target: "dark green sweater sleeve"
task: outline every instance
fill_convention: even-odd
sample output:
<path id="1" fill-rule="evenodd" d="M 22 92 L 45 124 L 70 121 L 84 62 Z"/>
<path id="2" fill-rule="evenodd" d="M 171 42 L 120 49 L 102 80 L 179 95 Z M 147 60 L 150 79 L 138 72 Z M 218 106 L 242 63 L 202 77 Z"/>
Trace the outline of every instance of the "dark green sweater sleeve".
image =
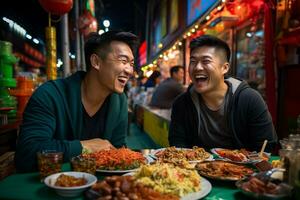
<path id="1" fill-rule="evenodd" d="M 113 109 L 117 109 L 113 111 L 111 109 L 111 112 L 118 113 L 118 114 L 115 119 L 112 119 L 112 121 L 116 120 L 117 122 L 117 124 L 113 125 L 111 124 L 113 128 L 112 131 L 112 135 L 111 142 L 114 146 L 118 148 L 126 145 L 125 139 L 127 134 L 128 129 L 128 110 L 127 97 L 123 94 L 118 97 L 119 101 L 115 101 L 114 104 Z M 110 124 L 110 122 L 106 123 L 109 124 Z"/>
<path id="2" fill-rule="evenodd" d="M 56 103 L 58 95 L 54 89 L 47 83 L 40 87 L 32 96 L 28 103 L 23 116 L 23 123 L 21 126 L 19 136 L 17 141 L 17 145 L 15 157 L 16 170 L 24 172 L 37 170 L 37 165 L 36 152 L 44 150 L 56 150 L 64 153 L 64 161 L 68 161 L 72 157 L 81 153 L 82 147 L 79 140 L 67 140 L 66 133 L 61 133 L 57 128 L 57 123 L 66 123 L 63 121 L 59 121 L 58 119 L 59 111 L 58 113 L 59 106 L 57 107 Z M 64 124 L 60 124 L 60 126 L 64 126 Z"/>

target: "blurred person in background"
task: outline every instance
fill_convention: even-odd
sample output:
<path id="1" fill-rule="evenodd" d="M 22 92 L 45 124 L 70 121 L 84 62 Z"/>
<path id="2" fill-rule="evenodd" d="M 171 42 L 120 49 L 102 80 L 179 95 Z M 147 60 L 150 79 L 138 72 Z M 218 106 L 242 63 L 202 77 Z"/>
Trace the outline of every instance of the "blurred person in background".
<path id="1" fill-rule="evenodd" d="M 261 95 L 244 81 L 233 78 L 225 78 L 225 75 L 228 71 L 230 67 L 229 62 L 231 53 L 227 43 L 213 36 L 203 35 L 191 41 L 190 46 L 190 54 L 189 73 L 192 83 L 186 92 L 179 96 L 173 103 L 169 133 L 169 143 L 173 146 L 190 148 L 194 146 L 199 146 L 208 149 L 218 147 L 223 148 L 236 149 L 245 148 L 251 150 L 260 150 L 265 140 L 268 140 L 267 151 L 271 151 L 277 142 L 277 137 L 268 108 Z"/>
<path id="2" fill-rule="evenodd" d="M 137 81 L 138 82 L 138 86 L 140 87 L 145 86 L 143 85 L 147 82 L 148 78 L 147 77 L 142 75 L 142 76 L 139 77 Z"/>
<path id="3" fill-rule="evenodd" d="M 152 97 L 150 104 L 150 106 L 163 109 L 170 109 L 175 98 L 180 94 L 184 92 L 183 82 L 184 74 L 184 70 L 182 66 L 174 66 L 170 68 L 170 78 L 168 78 L 159 84 L 154 91 Z"/>
<path id="4" fill-rule="evenodd" d="M 153 72 L 147 80 L 145 84 L 144 85 L 144 86 L 147 91 L 147 88 L 152 88 L 159 84 L 160 82 L 161 73 L 158 71 L 153 71 Z"/>
<path id="5" fill-rule="evenodd" d="M 128 117 L 128 108 L 126 96 L 123 92 L 125 85 L 133 73 L 134 57 L 133 53 L 137 46 L 138 40 L 136 35 L 128 32 L 109 31 L 101 35 L 94 33 L 90 34 L 85 44 L 85 55 L 87 66 L 87 72 L 80 71 L 66 78 L 47 82 L 38 88 L 32 96 L 28 103 L 23 116 L 23 122 L 21 126 L 16 148 L 15 161 L 16 167 L 18 171 L 32 171 L 37 169 L 37 164 L 36 153 L 45 150 L 54 150 L 59 152 L 63 152 L 64 161 L 69 161 L 71 158 L 80 154 L 85 150 L 92 152 L 121 146 L 125 145 L 125 137 L 127 133 Z"/>

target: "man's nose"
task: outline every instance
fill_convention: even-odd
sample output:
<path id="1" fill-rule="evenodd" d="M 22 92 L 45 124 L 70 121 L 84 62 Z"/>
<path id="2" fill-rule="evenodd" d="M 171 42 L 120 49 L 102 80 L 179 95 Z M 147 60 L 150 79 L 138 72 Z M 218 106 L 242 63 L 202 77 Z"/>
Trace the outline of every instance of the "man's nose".
<path id="1" fill-rule="evenodd" d="M 133 67 L 129 65 L 125 67 L 125 71 L 128 75 L 132 76 L 134 71 Z"/>
<path id="2" fill-rule="evenodd" d="M 195 69 L 199 70 L 203 70 L 204 69 L 203 66 L 200 61 L 197 61 L 195 68 Z"/>

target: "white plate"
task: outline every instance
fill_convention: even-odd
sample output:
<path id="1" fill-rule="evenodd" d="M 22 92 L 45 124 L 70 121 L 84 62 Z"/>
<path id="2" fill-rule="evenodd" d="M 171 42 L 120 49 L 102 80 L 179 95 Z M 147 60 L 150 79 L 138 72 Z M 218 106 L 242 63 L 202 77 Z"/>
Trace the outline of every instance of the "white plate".
<path id="1" fill-rule="evenodd" d="M 202 177 L 200 177 L 201 179 L 200 178 L 201 184 L 201 190 L 197 192 L 191 193 L 188 194 L 181 198 L 180 200 L 195 200 L 203 198 L 207 195 L 208 195 L 212 188 L 212 186 L 210 182 L 206 179 Z"/>
<path id="2" fill-rule="evenodd" d="M 201 190 L 197 192 L 190 193 L 180 198 L 180 200 L 195 200 L 203 198 L 207 195 L 208 195 L 212 188 L 212 186 L 210 182 L 206 179 L 202 177 L 200 177 L 200 181 L 201 187 L 200 185 Z M 124 176 L 133 176 L 134 174 L 134 172 L 129 173 L 122 175 Z"/>
<path id="3" fill-rule="evenodd" d="M 99 169 L 95 170 L 98 172 L 105 173 L 117 173 L 115 174 L 119 173 L 117 174 L 122 174 L 136 171 L 138 168 L 134 168 L 136 169 L 124 170 L 105 170 Z"/>
<path id="4" fill-rule="evenodd" d="M 217 150 L 222 150 L 225 148 L 215 148 L 211 149 L 211 152 L 216 155 L 220 158 L 224 160 L 229 161 L 234 163 L 243 164 L 251 164 L 256 163 L 262 161 L 262 159 L 258 160 L 254 160 L 247 158 L 247 160 L 245 161 L 234 161 L 228 158 L 225 158 L 221 156 L 217 153 Z M 263 153 L 269 156 L 271 154 L 269 153 L 265 152 Z"/>
<path id="5" fill-rule="evenodd" d="M 138 168 L 125 170 L 108 170 L 100 169 L 96 169 L 97 172 L 106 173 L 122 174 L 136 171 L 139 167 Z M 146 160 L 147 160 L 147 164 L 152 163 L 154 161 L 153 158 L 152 158 L 149 156 L 145 156 Z"/>
<path id="6" fill-rule="evenodd" d="M 213 161 L 205 161 L 199 164 L 197 164 L 196 169 L 200 175 L 210 179 L 216 180 L 229 181 L 237 181 L 243 179 L 251 174 L 247 174 L 243 175 L 244 176 L 240 178 L 238 177 L 232 177 L 224 175 L 225 176 L 219 175 L 210 175 L 201 170 L 202 169 L 198 166 L 201 165 L 205 165 L 208 163 L 212 164 L 210 165 L 215 165 L 219 163 L 221 163 L 220 165 L 224 164 L 225 165 L 227 163 L 233 165 L 231 166 L 226 166 L 229 168 L 235 168 L 239 166 L 245 167 L 246 168 L 253 171 L 250 172 L 254 173 L 254 171 L 253 169 L 242 164 L 234 163 L 230 161 L 222 160 L 215 160 Z M 215 166 L 212 168 L 217 168 L 220 166 Z"/>
<path id="7" fill-rule="evenodd" d="M 157 149 L 153 151 L 152 152 L 150 155 L 153 159 L 157 159 L 156 155 L 157 153 L 165 150 L 167 148 L 159 148 L 161 149 Z M 213 160 L 213 156 L 214 155 L 210 154 L 209 158 L 205 159 L 205 161 L 209 161 Z M 177 148 L 175 149 L 182 150 L 191 150 L 193 149 L 187 148 Z M 192 163 L 197 163 L 202 161 L 200 160 L 195 160 L 191 161 L 188 162 Z"/>
<path id="8" fill-rule="evenodd" d="M 83 172 L 61 172 L 49 176 L 45 178 L 44 183 L 49 187 L 55 190 L 58 195 L 65 197 L 74 197 L 80 195 L 83 191 L 87 189 L 91 186 L 97 182 L 97 177 L 91 174 Z M 63 174 L 76 177 L 77 178 L 84 178 L 88 181 L 87 182 L 85 185 L 72 187 L 67 187 L 55 186 L 55 185 L 57 178 L 62 174 Z"/>

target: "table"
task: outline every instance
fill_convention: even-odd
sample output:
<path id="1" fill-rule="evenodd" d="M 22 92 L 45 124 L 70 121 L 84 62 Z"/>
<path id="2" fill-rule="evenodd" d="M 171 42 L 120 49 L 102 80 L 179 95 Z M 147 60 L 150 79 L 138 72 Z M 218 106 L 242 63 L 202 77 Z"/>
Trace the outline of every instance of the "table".
<path id="1" fill-rule="evenodd" d="M 14 174 L 5 178 L 5 179 L 0 182 L 0 199 L 4 199 L 8 200 L 12 199 L 16 200 L 17 199 L 35 199 L 33 200 L 42 199 L 67 199 L 57 195 L 54 191 L 49 188 L 43 183 L 40 182 L 38 173 L 34 171 L 34 173 Z M 246 200 L 247 198 L 240 192 L 235 188 L 234 182 L 214 181 L 209 180 L 213 187 L 211 191 L 204 199 L 207 200 Z M 71 168 L 69 163 L 65 163 L 63 166 L 63 171 L 69 171 Z M 103 178 L 103 174 L 97 174 L 98 178 L 101 179 Z M 76 198 L 71 199 L 84 199 L 83 195 Z M 272 157 L 272 159 L 278 159 L 278 157 Z"/>

